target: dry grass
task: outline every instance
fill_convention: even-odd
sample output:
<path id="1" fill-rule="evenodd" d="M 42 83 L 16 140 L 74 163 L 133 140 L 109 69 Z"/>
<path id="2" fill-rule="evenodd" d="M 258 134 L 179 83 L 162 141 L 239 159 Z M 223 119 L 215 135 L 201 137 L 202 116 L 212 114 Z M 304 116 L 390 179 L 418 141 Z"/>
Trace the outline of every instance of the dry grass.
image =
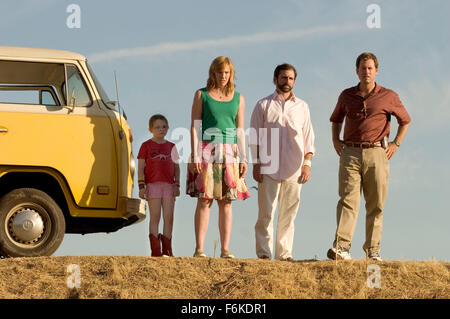
<path id="1" fill-rule="evenodd" d="M 193 258 L 182 257 L 168 258 L 160 258 L 125 256 L 85 256 L 81 257 L 48 257 L 4 259 L 0 260 L 0 298 L 111 298 L 134 299 L 140 298 L 165 299 L 204 299 L 211 298 L 225 299 L 328 298 L 450 298 L 450 263 L 433 261 L 414 262 L 402 261 L 386 261 L 378 264 L 381 270 L 381 288 L 368 288 L 367 283 L 367 263 L 363 260 L 341 262 L 327 261 L 305 261 L 287 262 L 247 259 Z M 81 273 L 81 289 L 69 289 L 66 283 L 68 275 L 67 268 L 71 264 L 79 265 Z"/>

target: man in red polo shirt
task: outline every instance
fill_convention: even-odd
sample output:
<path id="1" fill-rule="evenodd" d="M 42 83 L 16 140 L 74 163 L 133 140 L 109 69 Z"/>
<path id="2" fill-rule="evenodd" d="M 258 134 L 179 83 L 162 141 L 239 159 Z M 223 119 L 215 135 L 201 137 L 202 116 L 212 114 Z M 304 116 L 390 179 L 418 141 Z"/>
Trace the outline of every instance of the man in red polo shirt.
<path id="1" fill-rule="evenodd" d="M 378 62 L 376 56 L 371 53 L 363 53 L 356 59 L 356 72 L 360 81 L 358 85 L 344 90 L 340 95 L 335 108 L 331 116 L 333 146 L 340 157 L 339 180 L 339 194 L 340 198 L 337 205 L 337 227 L 333 247 L 326 252 L 329 259 L 352 259 L 349 252 L 360 206 L 361 190 L 364 194 L 366 205 L 366 238 L 363 248 L 368 259 L 381 261 L 380 251 L 383 211 L 387 193 L 389 169 L 389 161 L 398 149 L 407 132 L 410 121 L 410 117 L 396 93 L 377 84 L 374 79 L 378 73 Z M 396 117 L 399 126 L 395 138 L 389 143 L 391 115 Z M 344 118 L 345 122 L 343 140 L 339 139 Z"/>

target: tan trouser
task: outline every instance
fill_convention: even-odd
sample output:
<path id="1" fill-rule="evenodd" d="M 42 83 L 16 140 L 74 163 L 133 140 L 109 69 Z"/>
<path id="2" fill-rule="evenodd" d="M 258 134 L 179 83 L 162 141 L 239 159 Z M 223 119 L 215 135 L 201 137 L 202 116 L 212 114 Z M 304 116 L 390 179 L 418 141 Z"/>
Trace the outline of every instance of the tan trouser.
<path id="1" fill-rule="evenodd" d="M 352 239 L 354 232 L 360 205 L 361 191 L 363 192 L 366 204 L 366 238 L 363 248 L 366 251 L 379 251 L 380 247 L 382 228 L 383 210 L 386 198 L 388 185 L 389 165 L 386 153 L 384 148 L 379 147 L 364 149 L 352 147 L 344 147 L 340 158 L 339 179 L 339 193 L 340 199 L 337 205 L 337 225 L 336 238 L 334 244 L 338 243 L 341 247 L 350 249 Z"/>
<path id="2" fill-rule="evenodd" d="M 258 219 L 255 226 L 256 249 L 256 253 L 258 257 L 266 256 L 272 259 L 273 241 L 273 222 L 274 216 L 277 206 L 277 198 L 279 203 L 279 208 L 276 235 L 275 259 L 284 259 L 292 256 L 292 252 L 294 233 L 294 223 L 297 213 L 300 201 L 301 184 L 295 181 L 277 181 L 263 174 L 263 182 L 258 184 Z"/>

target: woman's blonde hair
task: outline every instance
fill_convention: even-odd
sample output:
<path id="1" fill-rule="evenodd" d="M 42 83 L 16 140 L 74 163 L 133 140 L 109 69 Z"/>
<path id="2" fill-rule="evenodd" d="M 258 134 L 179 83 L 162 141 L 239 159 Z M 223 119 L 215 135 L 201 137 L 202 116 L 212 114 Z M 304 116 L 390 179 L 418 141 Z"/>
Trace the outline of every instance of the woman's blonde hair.
<path id="1" fill-rule="evenodd" d="M 213 60 L 209 69 L 209 75 L 206 88 L 209 91 L 217 87 L 215 76 L 215 72 L 222 72 L 226 65 L 228 65 L 230 69 L 230 76 L 229 81 L 226 86 L 226 91 L 227 95 L 233 92 L 235 87 L 234 80 L 234 68 L 233 64 L 229 58 L 224 56 L 219 56 Z"/>

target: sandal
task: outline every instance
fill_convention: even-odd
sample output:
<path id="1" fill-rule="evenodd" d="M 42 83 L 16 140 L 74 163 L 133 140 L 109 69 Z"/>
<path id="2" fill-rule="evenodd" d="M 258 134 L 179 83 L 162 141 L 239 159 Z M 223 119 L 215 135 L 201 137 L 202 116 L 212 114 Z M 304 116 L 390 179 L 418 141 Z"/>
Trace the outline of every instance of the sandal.
<path id="1" fill-rule="evenodd" d="M 230 253 L 232 252 L 228 251 L 223 251 L 225 252 L 222 252 L 220 257 L 223 258 L 235 258 L 235 256 Z"/>
<path id="2" fill-rule="evenodd" d="M 193 256 L 194 257 L 207 257 L 204 253 L 204 252 L 200 250 L 196 250 Z"/>

